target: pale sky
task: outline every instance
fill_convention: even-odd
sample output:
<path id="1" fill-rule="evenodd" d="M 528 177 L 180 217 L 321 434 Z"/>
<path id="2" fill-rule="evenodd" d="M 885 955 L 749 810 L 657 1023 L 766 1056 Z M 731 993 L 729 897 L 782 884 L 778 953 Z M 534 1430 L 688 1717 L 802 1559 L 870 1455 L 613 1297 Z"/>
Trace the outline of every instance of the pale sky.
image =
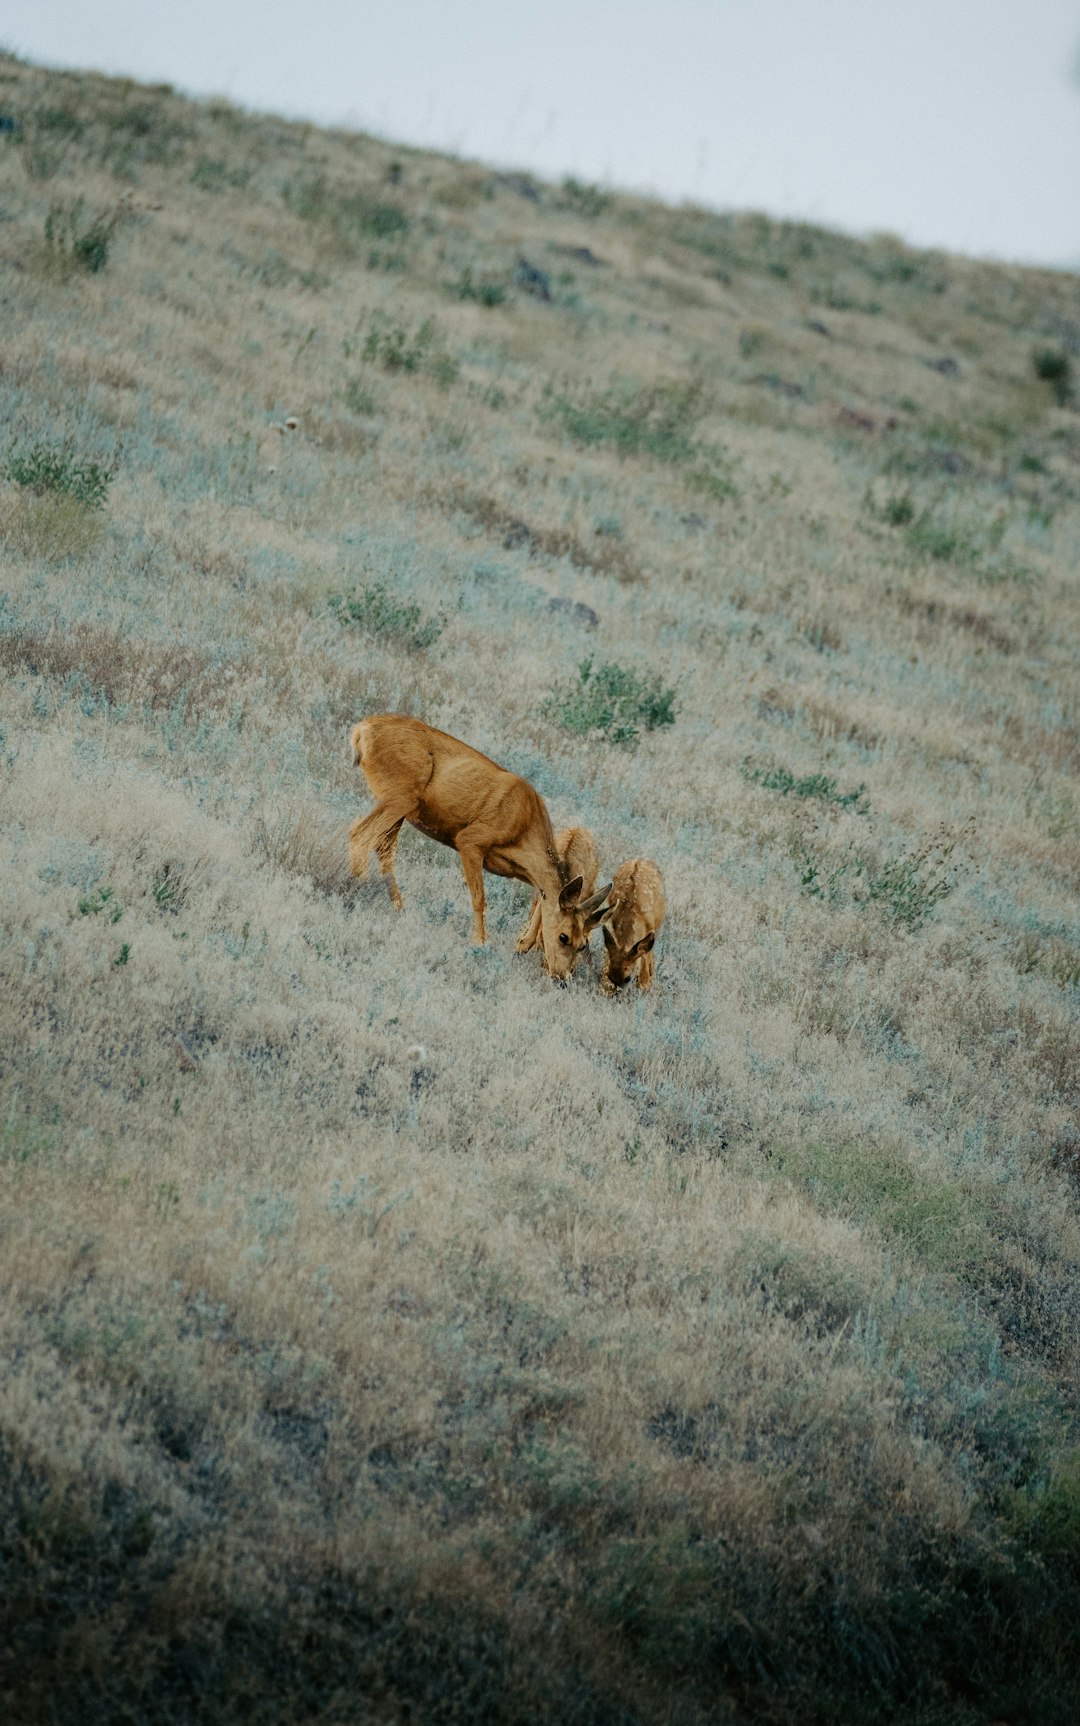
<path id="1" fill-rule="evenodd" d="M 1080 0 L 670 0 L 255 0 L 0 0 L 0 44 L 31 60 L 173 83 L 193 95 L 224 95 L 247 107 L 377 132 L 382 136 L 561 178 L 563 174 L 725 209 L 752 208 L 865 233 L 887 229 L 914 243 L 991 257 L 1080 266 Z"/>

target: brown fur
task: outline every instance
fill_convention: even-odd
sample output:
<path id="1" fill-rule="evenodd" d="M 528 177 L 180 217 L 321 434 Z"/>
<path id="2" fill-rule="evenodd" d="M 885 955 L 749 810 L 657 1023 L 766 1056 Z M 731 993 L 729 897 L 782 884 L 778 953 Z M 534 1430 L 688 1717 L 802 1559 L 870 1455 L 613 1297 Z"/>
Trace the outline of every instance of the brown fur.
<path id="1" fill-rule="evenodd" d="M 351 826 L 349 834 L 350 871 L 357 878 L 365 876 L 373 850 L 377 855 L 396 910 L 403 904 L 394 873 L 394 858 L 401 826 L 407 820 L 428 837 L 458 850 L 473 906 L 473 939 L 479 945 L 486 941 L 483 871 L 526 881 L 539 892 L 545 969 L 554 977 L 568 976 L 570 942 L 560 942 L 561 934 L 573 935 L 575 917 L 594 908 L 580 902 L 581 878 L 568 879 L 556 846 L 546 805 L 532 785 L 459 740 L 407 715 L 379 714 L 360 721 L 351 732 L 353 759 L 360 766 L 377 806 Z"/>
<path id="2" fill-rule="evenodd" d="M 596 901 L 594 891 L 599 869 L 599 860 L 594 839 L 590 831 L 580 826 L 561 830 L 555 836 L 555 845 L 568 878 L 580 877 L 583 883 L 572 927 L 561 932 L 558 938 L 563 962 L 567 964 L 564 976 L 571 973 L 580 955 L 588 946 L 590 934 L 611 915 L 611 907 L 587 908 L 590 900 Z M 527 953 L 539 943 L 541 934 L 541 900 L 538 894 L 532 904 L 529 920 L 517 944 L 518 953 Z"/>
<path id="3" fill-rule="evenodd" d="M 636 973 L 638 988 L 644 992 L 651 988 L 655 973 L 653 950 L 657 933 L 664 919 L 666 907 L 662 875 L 657 865 L 648 859 L 637 858 L 626 862 L 616 874 L 611 890 L 613 914 L 604 928 L 605 953 L 601 971 L 601 989 L 610 994 L 629 983 Z"/>

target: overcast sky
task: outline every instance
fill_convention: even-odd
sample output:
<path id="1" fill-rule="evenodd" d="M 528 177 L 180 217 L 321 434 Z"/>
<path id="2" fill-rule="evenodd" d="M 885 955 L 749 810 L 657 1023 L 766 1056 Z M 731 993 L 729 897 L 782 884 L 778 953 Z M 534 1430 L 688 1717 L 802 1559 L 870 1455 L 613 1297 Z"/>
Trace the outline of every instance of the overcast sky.
<path id="1" fill-rule="evenodd" d="M 917 244 L 1004 258 L 1080 266 L 1080 0 L 721 0 L 0 0 L 0 44 L 31 60 L 171 82 L 194 95 L 224 94 L 245 106 L 375 131 L 387 137 L 561 177 L 565 174 L 724 208 L 754 208 L 863 232 L 890 230 Z"/>

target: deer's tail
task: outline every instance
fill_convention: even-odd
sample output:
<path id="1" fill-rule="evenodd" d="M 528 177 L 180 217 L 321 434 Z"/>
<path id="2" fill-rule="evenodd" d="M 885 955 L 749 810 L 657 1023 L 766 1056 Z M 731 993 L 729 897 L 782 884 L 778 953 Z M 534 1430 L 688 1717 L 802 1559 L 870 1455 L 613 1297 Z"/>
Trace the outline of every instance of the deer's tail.
<path id="1" fill-rule="evenodd" d="M 356 724 L 351 733 L 351 744 L 353 764 L 357 766 L 363 765 L 366 742 L 366 736 L 368 728 L 368 720 L 362 720 Z"/>

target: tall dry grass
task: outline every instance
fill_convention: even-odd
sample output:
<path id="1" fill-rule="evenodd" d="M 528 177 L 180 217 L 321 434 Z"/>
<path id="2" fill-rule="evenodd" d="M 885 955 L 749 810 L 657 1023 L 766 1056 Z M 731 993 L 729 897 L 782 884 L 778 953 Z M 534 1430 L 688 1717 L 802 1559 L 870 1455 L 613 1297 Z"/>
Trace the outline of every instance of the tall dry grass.
<path id="1" fill-rule="evenodd" d="M 1077 1470 L 1080 714 L 1076 676 L 1080 434 L 1074 399 L 1032 359 L 1080 343 L 1077 279 L 913 252 L 896 243 L 545 186 L 384 144 L 2 59 L 0 105 L 25 123 L 0 149 L 8 313 L 0 372 L 0 814 L 0 1328 L 0 1697 L 12 1721 L 428 1720 L 1066 1722 L 1077 1712 L 1080 1474 Z M 528 893 L 491 879 L 488 948 L 467 947 L 469 905 L 454 857 L 408 831 L 398 853 L 404 912 L 347 876 L 344 834 L 360 803 L 347 730 L 372 710 L 414 711 L 535 780 L 557 824 L 588 823 L 609 872 L 639 853 L 660 862 L 670 898 L 654 990 L 605 1001 L 595 965 L 558 992 L 512 952 Z M 564 695 L 590 657 L 673 691 L 674 724 L 585 733 Z M 104 509 L 18 482 L 10 452 L 66 441 L 87 462 L 116 463 Z M 103 268 L 56 271 L 41 252 L 50 210 L 116 211 Z"/>

